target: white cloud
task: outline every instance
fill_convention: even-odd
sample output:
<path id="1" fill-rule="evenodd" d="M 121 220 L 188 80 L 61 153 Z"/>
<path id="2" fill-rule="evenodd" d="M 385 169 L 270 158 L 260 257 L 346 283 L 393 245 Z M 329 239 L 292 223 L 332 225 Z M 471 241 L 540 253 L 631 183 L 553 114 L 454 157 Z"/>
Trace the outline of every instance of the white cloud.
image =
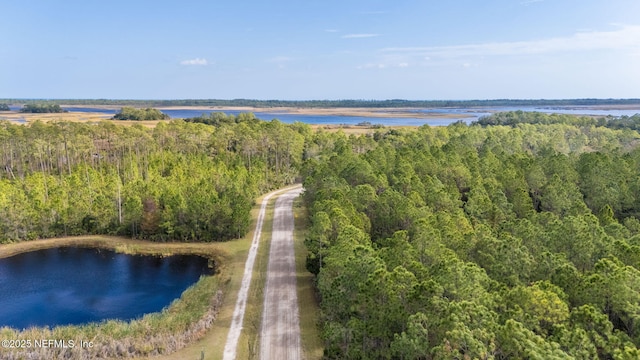
<path id="1" fill-rule="evenodd" d="M 362 33 L 360 34 L 350 34 L 344 35 L 341 37 L 347 39 L 354 38 L 368 38 L 381 36 L 378 34 Z"/>
<path id="2" fill-rule="evenodd" d="M 469 56 L 521 55 L 603 50 L 627 50 L 640 49 L 640 25 L 627 25 L 613 31 L 598 31 L 578 32 L 572 36 L 535 40 L 512 42 L 498 42 L 474 44 L 426 47 L 390 48 L 382 49 L 382 53 L 409 56 L 418 56 L 423 59 L 437 57 L 446 58 Z"/>
<path id="3" fill-rule="evenodd" d="M 190 66 L 205 66 L 209 64 L 207 60 L 204 58 L 197 58 L 193 59 L 190 59 L 181 61 L 180 63 L 181 65 Z"/>
<path id="4" fill-rule="evenodd" d="M 366 64 L 357 66 L 356 68 L 360 70 L 365 69 L 383 69 L 387 67 L 387 65 L 382 63 L 368 63 Z"/>
<path id="5" fill-rule="evenodd" d="M 367 69 L 380 69 L 401 68 L 406 68 L 410 67 L 410 64 L 405 62 L 398 63 L 378 62 L 376 63 L 368 63 L 361 65 L 356 66 L 356 68 L 360 70 Z"/>

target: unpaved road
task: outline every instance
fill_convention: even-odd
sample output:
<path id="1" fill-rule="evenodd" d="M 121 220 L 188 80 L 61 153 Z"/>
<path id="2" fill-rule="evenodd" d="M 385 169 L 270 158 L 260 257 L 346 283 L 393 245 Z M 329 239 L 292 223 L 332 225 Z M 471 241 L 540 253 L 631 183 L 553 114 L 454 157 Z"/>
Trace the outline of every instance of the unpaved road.
<path id="1" fill-rule="evenodd" d="M 280 195 L 275 202 L 271 244 L 269 254 L 269 260 L 265 287 L 262 323 L 260 342 L 260 360 L 296 360 L 301 358 L 299 314 L 296 289 L 296 272 L 293 240 L 294 220 L 292 208 L 293 200 L 301 193 L 302 189 L 298 188 Z"/>
<path id="2" fill-rule="evenodd" d="M 234 360 L 236 357 L 238 342 L 242 329 L 248 294 L 249 289 L 252 277 L 253 268 L 258 248 L 263 223 L 267 205 L 271 197 L 277 193 L 277 191 L 268 194 L 263 198 L 254 233 L 250 250 L 248 255 L 238 296 L 234 310 L 231 325 L 228 334 L 224 349 L 223 360 Z"/>

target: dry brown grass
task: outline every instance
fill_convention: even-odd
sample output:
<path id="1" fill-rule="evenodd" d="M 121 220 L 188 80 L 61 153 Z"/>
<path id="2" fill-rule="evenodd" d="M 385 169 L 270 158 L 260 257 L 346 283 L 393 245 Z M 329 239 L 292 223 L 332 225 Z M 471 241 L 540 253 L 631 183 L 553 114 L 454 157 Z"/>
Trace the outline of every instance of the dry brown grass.
<path id="1" fill-rule="evenodd" d="M 459 118 L 460 114 L 442 113 L 420 113 L 411 108 L 381 108 L 377 109 L 363 108 L 294 108 L 290 107 L 268 108 L 240 107 L 199 107 L 162 107 L 157 109 L 190 110 L 207 110 L 223 112 L 228 111 L 260 112 L 273 114 L 276 119 L 278 114 L 320 115 L 337 116 L 351 116 L 367 118 L 423 118 L 426 124 L 428 120 L 451 118 Z M 15 120 L 23 119 L 30 123 L 39 120 L 45 122 L 59 121 L 82 122 L 97 122 L 110 119 L 111 115 L 87 112 L 54 113 L 50 114 L 36 114 L 12 112 L 1 112 L 0 119 Z M 375 130 L 366 127 L 333 125 L 328 125 L 328 131 L 337 131 L 340 127 L 346 134 L 360 134 L 373 133 Z M 153 128 L 162 120 L 154 121 L 140 121 L 118 120 L 115 123 L 128 126 L 137 125 Z M 112 106 L 101 106 L 104 108 L 120 108 Z M 312 125 L 317 128 L 322 125 Z M 97 108 L 102 108 L 99 106 L 91 106 Z"/>
<path id="2" fill-rule="evenodd" d="M 374 134 L 378 130 L 403 129 L 407 129 L 412 130 L 419 129 L 415 126 L 387 126 L 383 128 L 379 129 L 369 126 L 343 125 L 324 125 L 314 124 L 310 127 L 316 131 L 320 130 L 328 132 L 333 133 L 341 131 L 347 135 L 370 135 Z"/>
<path id="3" fill-rule="evenodd" d="M 84 112 L 57 113 L 33 114 L 29 113 L 7 112 L 0 113 L 0 120 L 6 120 L 15 121 L 24 120 L 28 123 L 37 121 L 48 122 L 60 122 L 64 121 L 69 122 L 82 122 L 93 123 L 108 120 L 110 120 L 112 116 L 98 113 Z M 165 120 L 149 121 L 115 120 L 113 119 L 114 123 L 127 126 L 140 125 L 151 128 L 155 127 L 159 122 Z"/>
<path id="4" fill-rule="evenodd" d="M 3 258 L 26 252 L 57 247 L 76 246 L 94 247 L 114 250 L 117 252 L 129 254 L 142 254 L 168 256 L 178 254 L 187 254 L 200 255 L 214 259 L 217 264 L 224 264 L 229 255 L 224 243 L 161 243 L 138 240 L 122 237 L 93 235 L 89 236 L 85 236 L 54 238 L 20 242 L 18 243 L 0 245 L 0 258 Z"/>

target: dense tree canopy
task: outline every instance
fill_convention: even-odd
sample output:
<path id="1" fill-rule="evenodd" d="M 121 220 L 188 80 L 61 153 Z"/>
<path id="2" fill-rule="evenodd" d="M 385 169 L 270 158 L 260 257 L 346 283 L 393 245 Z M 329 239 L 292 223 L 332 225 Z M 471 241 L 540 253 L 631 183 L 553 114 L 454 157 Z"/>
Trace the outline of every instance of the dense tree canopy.
<path id="1" fill-rule="evenodd" d="M 640 355 L 640 220 L 640 162 L 639 133 L 629 130 L 612 130 L 575 119 L 577 123 L 523 124 L 484 127 L 455 124 L 445 128 L 423 127 L 416 131 L 379 130 L 372 138 L 318 135 L 312 143 L 324 143 L 319 155 L 308 160 L 304 169 L 305 200 L 310 211 L 310 225 L 305 243 L 310 251 L 306 267 L 316 275 L 322 314 L 322 331 L 327 359 L 634 359 Z"/>
<path id="2" fill-rule="evenodd" d="M 9 104 L 4 103 L 0 103 L 0 111 L 10 111 L 10 109 L 8 105 Z"/>
<path id="3" fill-rule="evenodd" d="M 49 103 L 35 103 L 33 104 L 25 104 L 19 112 L 26 113 L 63 113 L 68 111 L 61 108 L 59 104 Z"/>
<path id="4" fill-rule="evenodd" d="M 113 119 L 118 120 L 133 120 L 137 121 L 150 120 L 166 120 L 171 119 L 169 115 L 165 114 L 158 110 L 153 108 L 147 108 L 143 109 L 131 107 L 123 107 L 119 112 L 114 115 Z"/>
<path id="5" fill-rule="evenodd" d="M 16 241 L 55 236 L 89 234 L 118 234 L 163 241 L 217 241 L 241 236 L 247 231 L 250 221 L 249 213 L 256 195 L 272 188 L 293 182 L 301 164 L 305 135 L 310 129 L 299 124 L 286 125 L 277 121 L 246 124 L 227 124 L 215 127 L 176 120 L 160 124 L 153 129 L 137 126 L 125 127 L 106 121 L 95 125 L 65 122 L 50 124 L 35 122 L 25 126 L 0 121 L 0 242 Z"/>
<path id="6" fill-rule="evenodd" d="M 584 127 L 585 126 L 600 126 L 615 129 L 625 129 L 640 130 L 640 114 L 636 114 L 632 116 L 624 116 L 616 117 L 610 116 L 597 118 L 589 116 L 579 116 L 559 114 L 548 114 L 537 112 L 513 111 L 511 112 L 502 112 L 483 117 L 477 120 L 474 124 L 483 126 L 496 125 L 500 125 L 515 126 L 519 124 L 566 124 Z"/>
<path id="7" fill-rule="evenodd" d="M 259 121 L 251 114 L 232 115 L 212 114 L 192 119 L 161 122 L 153 130 L 139 125 L 124 127 L 107 121 L 96 124 L 34 122 L 24 126 L 0 121 L 0 242 L 79 234 L 121 234 L 160 241 L 216 241 L 236 237 L 248 230 L 252 200 L 257 194 L 303 177 L 310 222 L 305 242 L 309 250 L 306 266 L 316 277 L 326 358 L 340 359 L 638 359 L 640 339 L 640 134 L 631 128 L 613 129 L 580 117 L 559 121 L 513 121 L 493 126 L 468 126 L 458 123 L 445 127 L 422 127 L 416 130 L 378 129 L 373 135 L 347 136 L 343 133 L 312 132 L 309 125 Z M 506 119 L 520 115 L 498 114 L 497 118 Z"/>

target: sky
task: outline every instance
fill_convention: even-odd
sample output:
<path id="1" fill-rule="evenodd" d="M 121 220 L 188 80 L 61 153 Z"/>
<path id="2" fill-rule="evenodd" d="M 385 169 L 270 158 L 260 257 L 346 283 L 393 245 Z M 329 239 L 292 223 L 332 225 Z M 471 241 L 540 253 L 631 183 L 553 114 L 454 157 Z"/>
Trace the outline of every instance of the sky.
<path id="1" fill-rule="evenodd" d="M 0 24 L 0 98 L 163 99 L 253 99 L 312 100 L 356 99 L 373 100 L 396 99 L 424 100 L 614 98 L 640 98 L 640 0 L 460 0 L 442 1 L 420 0 L 173 0 L 3 0 Z"/>

